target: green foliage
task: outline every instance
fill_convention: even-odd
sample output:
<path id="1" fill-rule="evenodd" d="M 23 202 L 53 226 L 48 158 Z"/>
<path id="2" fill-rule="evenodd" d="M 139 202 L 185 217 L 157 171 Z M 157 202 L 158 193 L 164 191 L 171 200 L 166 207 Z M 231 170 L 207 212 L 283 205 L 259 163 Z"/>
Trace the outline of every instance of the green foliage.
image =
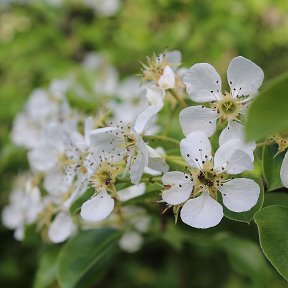
<path id="1" fill-rule="evenodd" d="M 102 229 L 97 229 L 80 233 L 74 238 L 73 238 L 66 243 L 61 250 L 57 259 L 56 266 L 56 270 L 57 278 L 61 287 L 65 288 L 80 287 L 86 287 L 87 283 L 92 280 L 86 277 L 91 276 L 94 283 L 100 280 L 100 278 L 106 270 L 107 264 L 112 255 L 112 253 L 115 247 L 116 241 L 119 237 L 119 232 L 112 229 L 104 228 Z M 85 282 L 81 284 L 81 278 L 85 278 Z"/>
<path id="2" fill-rule="evenodd" d="M 270 84 L 253 102 L 250 107 L 247 119 L 247 138 L 250 140 L 258 140 L 270 136 L 277 134 L 285 133 L 288 131 L 288 127 L 287 108 L 286 104 L 287 100 L 288 82 L 288 74 L 285 74 L 271 82 Z"/>
<path id="3" fill-rule="evenodd" d="M 43 251 L 39 262 L 37 271 L 35 277 L 35 281 L 33 287 L 36 288 L 40 288 L 51 287 L 51 283 L 52 284 L 56 282 L 56 265 L 55 267 L 57 257 L 60 250 L 60 246 L 53 246 L 49 247 L 45 247 L 44 251 Z"/>
<path id="4" fill-rule="evenodd" d="M 261 250 L 254 242 L 231 235 L 220 234 L 217 238 L 219 245 L 224 249 L 233 268 L 242 275 L 248 277 L 253 283 L 257 287 L 265 287 L 269 276 L 269 269 L 267 264 L 261 252 Z"/>
<path id="5" fill-rule="evenodd" d="M 271 205 L 273 206 L 266 207 L 256 214 L 255 221 L 258 227 L 259 233 L 260 244 L 263 251 L 265 255 L 272 264 L 285 279 L 288 280 L 288 252 L 287 247 L 288 243 L 287 239 L 288 239 L 287 223 L 288 215 L 288 208 L 283 206 Z"/>
<path id="6" fill-rule="evenodd" d="M 284 153 L 278 154 L 278 149 L 276 145 L 272 145 L 274 146 L 265 146 L 263 149 L 263 173 L 268 187 L 268 191 L 272 191 L 277 189 L 283 187 L 280 177 L 280 170 L 284 156 Z"/>

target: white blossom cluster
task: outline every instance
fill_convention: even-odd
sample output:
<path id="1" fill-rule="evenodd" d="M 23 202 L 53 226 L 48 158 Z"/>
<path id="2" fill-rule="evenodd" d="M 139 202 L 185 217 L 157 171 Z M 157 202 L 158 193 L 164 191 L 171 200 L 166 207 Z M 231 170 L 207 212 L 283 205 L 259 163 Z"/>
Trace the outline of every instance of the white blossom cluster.
<path id="1" fill-rule="evenodd" d="M 48 89 L 38 89 L 32 92 L 23 110 L 15 119 L 12 134 L 13 143 L 28 149 L 28 158 L 31 170 L 20 178 L 11 194 L 10 201 L 3 211 L 2 217 L 4 225 L 15 230 L 16 239 L 23 239 L 26 225 L 34 223 L 44 239 L 56 243 L 63 242 L 82 229 L 90 229 L 107 225 L 123 230 L 123 235 L 119 242 L 120 247 L 130 252 L 138 251 L 143 241 L 142 234 L 148 231 L 151 217 L 144 208 L 129 205 L 129 200 L 144 194 L 153 177 L 159 187 L 159 202 L 165 202 L 168 210 L 171 206 L 177 218 L 179 212 L 182 222 L 196 228 L 208 228 L 217 225 L 223 217 L 223 206 L 234 212 L 242 212 L 250 210 L 257 203 L 261 187 L 253 180 L 238 175 L 253 168 L 255 143 L 245 143 L 243 132 L 247 107 L 257 93 L 264 77 L 263 70 L 251 61 L 243 57 L 235 57 L 229 65 L 227 75 L 230 92 L 222 92 L 221 78 L 213 67 L 206 63 L 195 64 L 189 69 L 181 68 L 181 55 L 179 51 L 172 51 L 148 58 L 142 69 L 142 80 L 135 77 L 129 77 L 119 82 L 116 69 L 105 62 L 103 57 L 97 54 L 88 55 L 82 66 L 97 75 L 93 85 L 96 96 L 110 96 L 107 106 L 111 113 L 104 114 L 97 110 L 96 116 L 85 115 L 70 107 L 65 95 L 69 89 L 76 89 L 80 96 L 86 94 L 70 79 L 53 81 Z M 166 161 L 169 157 L 163 147 L 150 147 L 149 139 L 158 139 L 164 145 L 168 138 L 162 135 L 163 129 L 156 120 L 165 105 L 173 109 L 178 105 L 185 107 L 187 98 L 202 104 L 187 107 L 180 112 L 179 119 L 184 136 L 180 143 L 181 156 L 171 155 L 184 164 L 182 171 L 170 171 Z M 212 149 L 209 138 L 220 130 L 218 150 Z M 79 202 L 79 211 L 72 208 Z M 171 139 L 176 143 L 180 139 Z"/>

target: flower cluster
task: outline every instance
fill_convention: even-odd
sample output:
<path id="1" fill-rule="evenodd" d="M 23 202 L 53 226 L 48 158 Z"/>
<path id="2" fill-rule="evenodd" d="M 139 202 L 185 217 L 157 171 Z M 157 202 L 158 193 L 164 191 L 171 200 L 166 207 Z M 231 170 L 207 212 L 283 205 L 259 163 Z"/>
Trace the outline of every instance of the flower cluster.
<path id="1" fill-rule="evenodd" d="M 261 86 L 264 76 L 263 71 L 251 61 L 243 57 L 235 57 L 229 65 L 227 75 L 230 92 L 222 92 L 220 76 L 212 66 L 206 63 L 195 64 L 189 69 L 181 67 L 181 52 L 174 51 L 147 58 L 147 63 L 142 65 L 142 80 L 131 76 L 119 82 L 117 71 L 99 54 L 89 54 L 83 62 L 83 68 L 97 75 L 92 87 L 95 94 L 106 99 L 95 110 L 95 115 L 87 115 L 70 106 L 66 96 L 71 89 L 81 97 L 87 96 L 81 86 L 77 86 L 71 75 L 64 80 L 56 80 L 46 89 L 38 89 L 32 92 L 23 110 L 15 119 L 12 132 L 12 139 L 15 144 L 27 148 L 30 171 L 19 177 L 11 194 L 10 201 L 3 211 L 2 218 L 5 225 L 14 230 L 16 239 L 24 239 L 26 226 L 34 223 L 44 240 L 56 243 L 63 242 L 82 229 L 91 229 L 101 226 L 110 226 L 124 231 L 119 243 L 120 247 L 130 252 L 138 251 L 143 241 L 142 234 L 148 231 L 151 217 L 145 209 L 129 202 L 133 198 L 141 199 L 151 185 L 156 185 L 158 203 L 165 202 L 168 208 L 172 207 L 177 220 L 178 212 L 183 222 L 195 228 L 207 228 L 217 225 L 223 217 L 223 206 L 234 212 L 249 211 L 258 202 L 260 187 L 256 182 L 239 174 L 253 169 L 255 142 L 246 143 L 243 134 L 246 110 Z M 158 119 L 167 106 L 173 114 L 179 107 L 184 108 L 178 116 L 184 137 L 181 141 L 164 135 L 164 124 Z M 181 156 L 165 149 L 167 141 L 175 148 L 180 141 Z M 168 161 L 173 166 L 173 160 L 182 164 L 180 171 L 169 171 Z M 187 107 L 189 99 L 202 104 Z M 154 140 L 162 146 L 154 147 Z M 213 149 L 208 137 L 213 138 Z M 221 131 L 218 142 L 217 137 L 217 131 Z M 169 130 L 169 119 L 165 126 Z"/>

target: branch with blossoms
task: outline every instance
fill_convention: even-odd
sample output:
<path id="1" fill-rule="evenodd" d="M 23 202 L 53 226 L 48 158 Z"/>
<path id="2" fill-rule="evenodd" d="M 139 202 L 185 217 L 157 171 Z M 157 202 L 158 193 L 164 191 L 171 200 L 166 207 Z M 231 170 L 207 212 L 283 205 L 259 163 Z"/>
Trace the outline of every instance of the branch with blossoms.
<path id="1" fill-rule="evenodd" d="M 231 60 L 227 72 L 229 92 L 222 89 L 222 80 L 214 67 L 207 63 L 198 63 L 188 69 L 181 66 L 181 55 L 178 50 L 147 58 L 147 63 L 142 65 L 142 79 L 131 77 L 118 82 L 116 70 L 108 65 L 99 55 L 102 64 L 93 68 L 87 58 L 82 65 L 100 73 L 93 86 L 94 94 L 104 96 L 108 104 L 98 107 L 96 115 L 86 115 L 71 107 L 65 95 L 69 89 L 83 91 L 75 87 L 75 81 L 70 78 L 53 82 L 47 90 L 41 89 L 33 91 L 21 113 L 16 117 L 13 128 L 12 137 L 15 144 L 27 148 L 30 171 L 20 176 L 11 195 L 10 201 L 3 211 L 2 218 L 7 227 L 15 230 L 15 238 L 22 241 L 25 237 L 25 228 L 34 223 L 44 242 L 61 243 L 84 230 L 102 227 L 112 227 L 122 232 L 118 245 L 129 253 L 140 249 L 153 215 L 163 213 L 169 218 L 180 219 L 186 224 L 195 228 L 204 229 L 216 226 L 229 213 L 249 216 L 250 221 L 263 206 L 262 180 L 255 181 L 247 171 L 253 174 L 255 149 L 278 144 L 278 154 L 288 149 L 288 140 L 286 135 L 275 135 L 260 143 L 246 142 L 245 133 L 246 114 L 265 78 L 262 69 L 250 60 L 240 56 Z M 288 157 L 286 153 L 279 174 L 284 187 L 288 187 Z M 149 193 L 152 200 L 145 198 Z M 184 136 L 179 136 L 182 131 Z"/>

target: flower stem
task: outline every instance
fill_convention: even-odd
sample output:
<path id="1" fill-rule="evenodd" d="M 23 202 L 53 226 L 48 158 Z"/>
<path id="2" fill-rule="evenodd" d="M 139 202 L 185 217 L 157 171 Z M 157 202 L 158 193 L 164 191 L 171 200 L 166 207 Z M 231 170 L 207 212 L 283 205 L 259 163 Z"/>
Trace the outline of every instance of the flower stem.
<path id="1" fill-rule="evenodd" d="M 168 142 L 172 143 L 176 145 L 179 145 L 179 141 L 170 137 L 162 135 L 145 135 L 147 136 L 143 136 L 144 141 L 159 141 Z"/>
<path id="2" fill-rule="evenodd" d="M 111 188 L 112 192 L 111 190 L 112 194 L 112 197 L 115 201 L 115 210 L 117 214 L 119 217 L 119 221 L 121 226 L 125 225 L 124 224 L 124 217 L 122 211 L 122 207 L 121 202 L 119 198 L 116 190 L 114 185 L 113 184 Z"/>
<path id="3" fill-rule="evenodd" d="M 261 142 L 256 144 L 256 146 L 257 148 L 267 146 L 274 144 L 275 144 L 275 141 L 273 140 L 266 141 L 268 140 Z"/>
<path id="4" fill-rule="evenodd" d="M 187 105 L 184 99 L 180 98 L 177 94 L 173 89 L 169 89 L 170 94 L 175 98 L 180 105 L 181 108 L 183 108 L 187 107 Z"/>

